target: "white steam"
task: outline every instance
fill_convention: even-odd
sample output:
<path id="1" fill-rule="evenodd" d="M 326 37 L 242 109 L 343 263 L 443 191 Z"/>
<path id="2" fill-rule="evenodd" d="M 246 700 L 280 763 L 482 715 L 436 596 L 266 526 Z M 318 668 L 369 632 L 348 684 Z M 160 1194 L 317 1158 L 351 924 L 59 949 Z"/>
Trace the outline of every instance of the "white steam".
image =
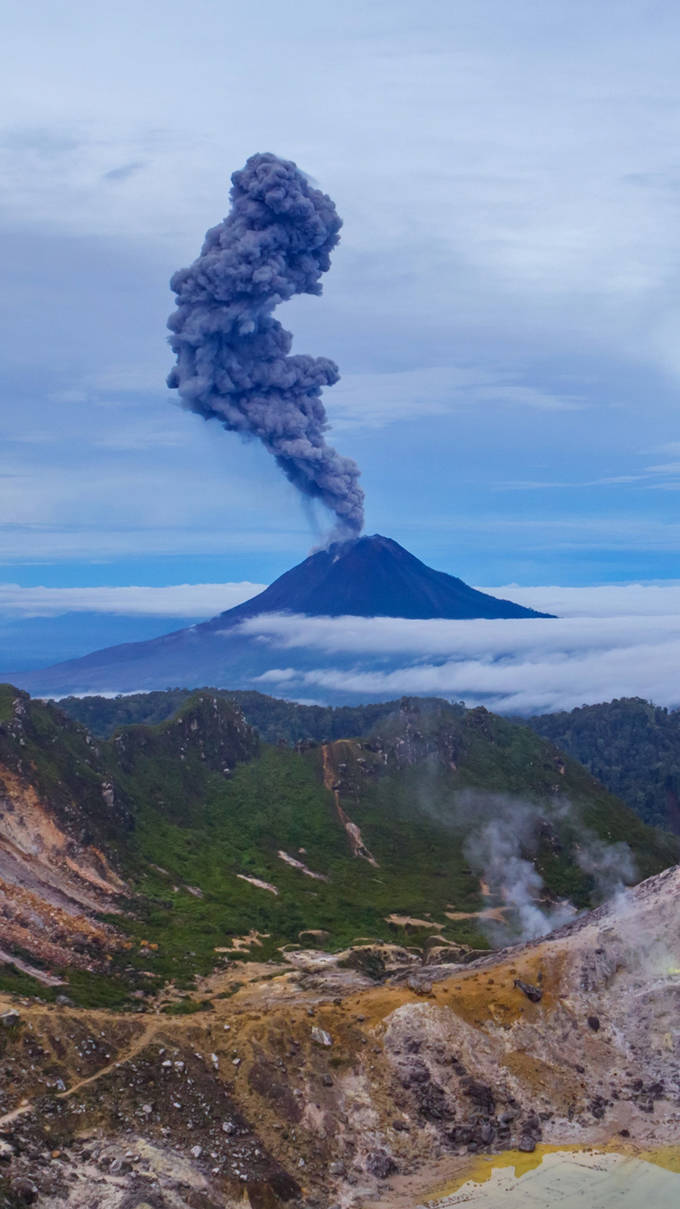
<path id="1" fill-rule="evenodd" d="M 578 867 L 593 880 L 596 897 L 602 902 L 620 895 L 636 876 L 634 860 L 628 845 L 621 842 L 607 844 L 580 821 L 578 812 L 569 801 L 554 801 L 547 807 L 503 794 L 487 794 L 468 790 L 457 796 L 455 807 L 456 818 L 474 826 L 464 842 L 464 856 L 487 887 L 490 900 L 506 909 L 505 920 L 488 918 L 482 922 L 493 944 L 502 944 L 539 938 L 573 920 L 578 913 L 577 907 L 567 899 L 555 901 L 547 894 L 543 878 L 535 864 L 542 831 L 547 834 L 551 842 L 560 843 L 553 826 L 565 821 L 576 836 L 570 855 Z"/>

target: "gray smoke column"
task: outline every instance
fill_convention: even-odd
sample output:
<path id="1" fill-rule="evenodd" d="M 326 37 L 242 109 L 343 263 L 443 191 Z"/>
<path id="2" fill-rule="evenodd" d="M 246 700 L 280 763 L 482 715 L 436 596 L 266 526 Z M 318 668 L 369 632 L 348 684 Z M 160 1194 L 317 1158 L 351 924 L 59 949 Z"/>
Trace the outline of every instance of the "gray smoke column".
<path id="1" fill-rule="evenodd" d="M 339 380 L 338 368 L 330 359 L 290 354 L 292 337 L 272 315 L 276 306 L 298 293 L 321 294 L 320 276 L 330 268 L 330 252 L 338 242 L 341 222 L 331 198 L 311 186 L 296 164 L 267 153 L 251 156 L 243 169 L 232 174 L 231 213 L 207 232 L 200 256 L 190 267 L 177 271 L 170 281 L 177 298 L 177 308 L 168 321 L 170 344 L 178 359 L 166 382 L 179 391 L 184 406 L 205 418 L 219 420 L 227 430 L 259 438 L 292 483 L 306 496 L 318 499 L 337 516 L 336 537 L 357 536 L 363 527 L 363 498 L 357 465 L 328 446 L 323 436 L 328 426 L 320 391 Z"/>

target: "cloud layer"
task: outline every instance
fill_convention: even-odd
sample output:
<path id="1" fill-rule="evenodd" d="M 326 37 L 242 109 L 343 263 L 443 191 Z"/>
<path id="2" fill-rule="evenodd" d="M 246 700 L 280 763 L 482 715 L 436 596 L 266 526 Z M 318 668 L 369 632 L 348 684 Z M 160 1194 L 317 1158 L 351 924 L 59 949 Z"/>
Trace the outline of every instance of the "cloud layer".
<path id="1" fill-rule="evenodd" d="M 25 587 L 12 583 L 0 583 L 0 617 L 15 618 L 53 617 L 73 612 L 102 613 L 128 616 L 209 618 L 246 600 L 262 590 L 265 585 L 241 582 L 216 584 L 182 584 L 159 587 L 135 586 L 52 588 L 42 586 Z"/>
<path id="2" fill-rule="evenodd" d="M 273 666 L 260 677 L 261 686 L 294 697 L 329 692 L 379 699 L 403 694 L 442 695 L 503 712 L 548 712 L 625 696 L 641 696 L 670 707 L 680 704 L 680 585 L 636 585 L 576 589 L 544 588 L 528 589 L 504 588 L 496 591 L 550 611 L 562 607 L 562 616 L 554 620 L 419 621 L 387 618 L 303 618 L 279 615 L 251 619 L 241 626 L 243 632 L 270 644 Z M 297 666 L 296 651 L 305 653 L 306 667 Z"/>

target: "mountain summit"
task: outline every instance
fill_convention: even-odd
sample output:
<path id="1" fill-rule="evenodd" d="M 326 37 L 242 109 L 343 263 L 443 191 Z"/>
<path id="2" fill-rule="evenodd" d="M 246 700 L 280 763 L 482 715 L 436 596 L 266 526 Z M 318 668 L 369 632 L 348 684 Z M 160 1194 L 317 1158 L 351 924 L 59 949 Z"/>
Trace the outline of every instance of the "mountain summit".
<path id="1" fill-rule="evenodd" d="M 545 617 L 549 616 L 473 589 L 456 577 L 429 567 L 392 539 L 377 534 L 331 545 L 315 553 L 283 575 L 260 594 L 203 624 L 209 627 L 235 622 L 265 613 L 286 612 L 316 616 L 396 617 L 414 619 L 455 619 Z"/>
<path id="2" fill-rule="evenodd" d="M 429 567 L 391 539 L 376 535 L 334 544 L 311 555 L 255 597 L 207 621 L 151 640 L 114 646 L 37 671 L 9 674 L 8 679 L 37 695 L 65 695 L 71 693 L 124 692 L 210 684 L 231 689 L 261 687 L 263 676 L 267 682 L 275 669 L 285 668 L 286 687 L 292 695 L 305 695 L 305 673 L 330 661 L 335 668 L 343 664 L 341 654 L 276 644 L 274 636 L 242 630 L 241 623 L 271 613 L 325 617 L 387 617 L 417 619 L 503 619 L 540 618 L 549 616 L 473 589 L 457 578 Z M 338 694 L 324 686 L 315 688 L 315 699 L 336 700 Z M 371 653 L 362 654 L 362 666 L 371 665 Z M 339 699 L 347 700 L 346 690 L 339 691 Z M 388 666 L 381 656 L 382 670 Z"/>

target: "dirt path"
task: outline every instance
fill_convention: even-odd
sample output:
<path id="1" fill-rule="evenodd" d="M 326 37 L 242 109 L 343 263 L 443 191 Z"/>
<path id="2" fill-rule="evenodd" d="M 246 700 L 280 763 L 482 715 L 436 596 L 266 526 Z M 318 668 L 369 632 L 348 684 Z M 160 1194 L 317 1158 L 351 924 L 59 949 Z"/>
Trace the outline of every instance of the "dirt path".
<path id="1" fill-rule="evenodd" d="M 0 1118 L 0 1132 L 5 1131 L 6 1127 L 13 1123 L 17 1119 L 32 1109 L 33 1105 L 32 1103 L 27 1103 L 19 1106 L 10 1112 L 1 1117 Z"/>
<path id="2" fill-rule="evenodd" d="M 67 1099 L 85 1087 L 97 1081 L 135 1056 L 148 1044 L 159 1029 L 159 1022 L 155 1019 L 148 1022 L 137 1038 L 124 1049 L 122 1053 L 114 1061 L 99 1069 L 94 1074 L 83 1079 L 64 1091 L 58 1094 L 57 1099 Z"/>
<path id="3" fill-rule="evenodd" d="M 57 1099 L 67 1099 L 85 1087 L 97 1081 L 128 1061 L 139 1053 L 152 1039 L 159 1031 L 162 1026 L 158 1018 L 153 1018 L 146 1023 L 136 1038 L 127 1045 L 119 1054 L 115 1060 L 100 1068 L 91 1075 L 79 1081 L 64 1091 L 57 1094 Z M 0 1118 L 0 1132 L 2 1132 L 16 1120 L 22 1116 L 31 1112 L 35 1105 L 35 1101 L 20 1104 L 20 1105 Z"/>
<path id="4" fill-rule="evenodd" d="M 335 773 L 330 762 L 329 745 L 325 743 L 322 748 L 323 771 L 324 785 L 333 795 L 337 815 L 348 837 L 352 854 L 356 857 L 362 858 L 375 867 L 379 867 L 378 863 L 364 843 L 359 827 L 347 816 L 340 803 L 340 796 L 336 781 Z"/>

